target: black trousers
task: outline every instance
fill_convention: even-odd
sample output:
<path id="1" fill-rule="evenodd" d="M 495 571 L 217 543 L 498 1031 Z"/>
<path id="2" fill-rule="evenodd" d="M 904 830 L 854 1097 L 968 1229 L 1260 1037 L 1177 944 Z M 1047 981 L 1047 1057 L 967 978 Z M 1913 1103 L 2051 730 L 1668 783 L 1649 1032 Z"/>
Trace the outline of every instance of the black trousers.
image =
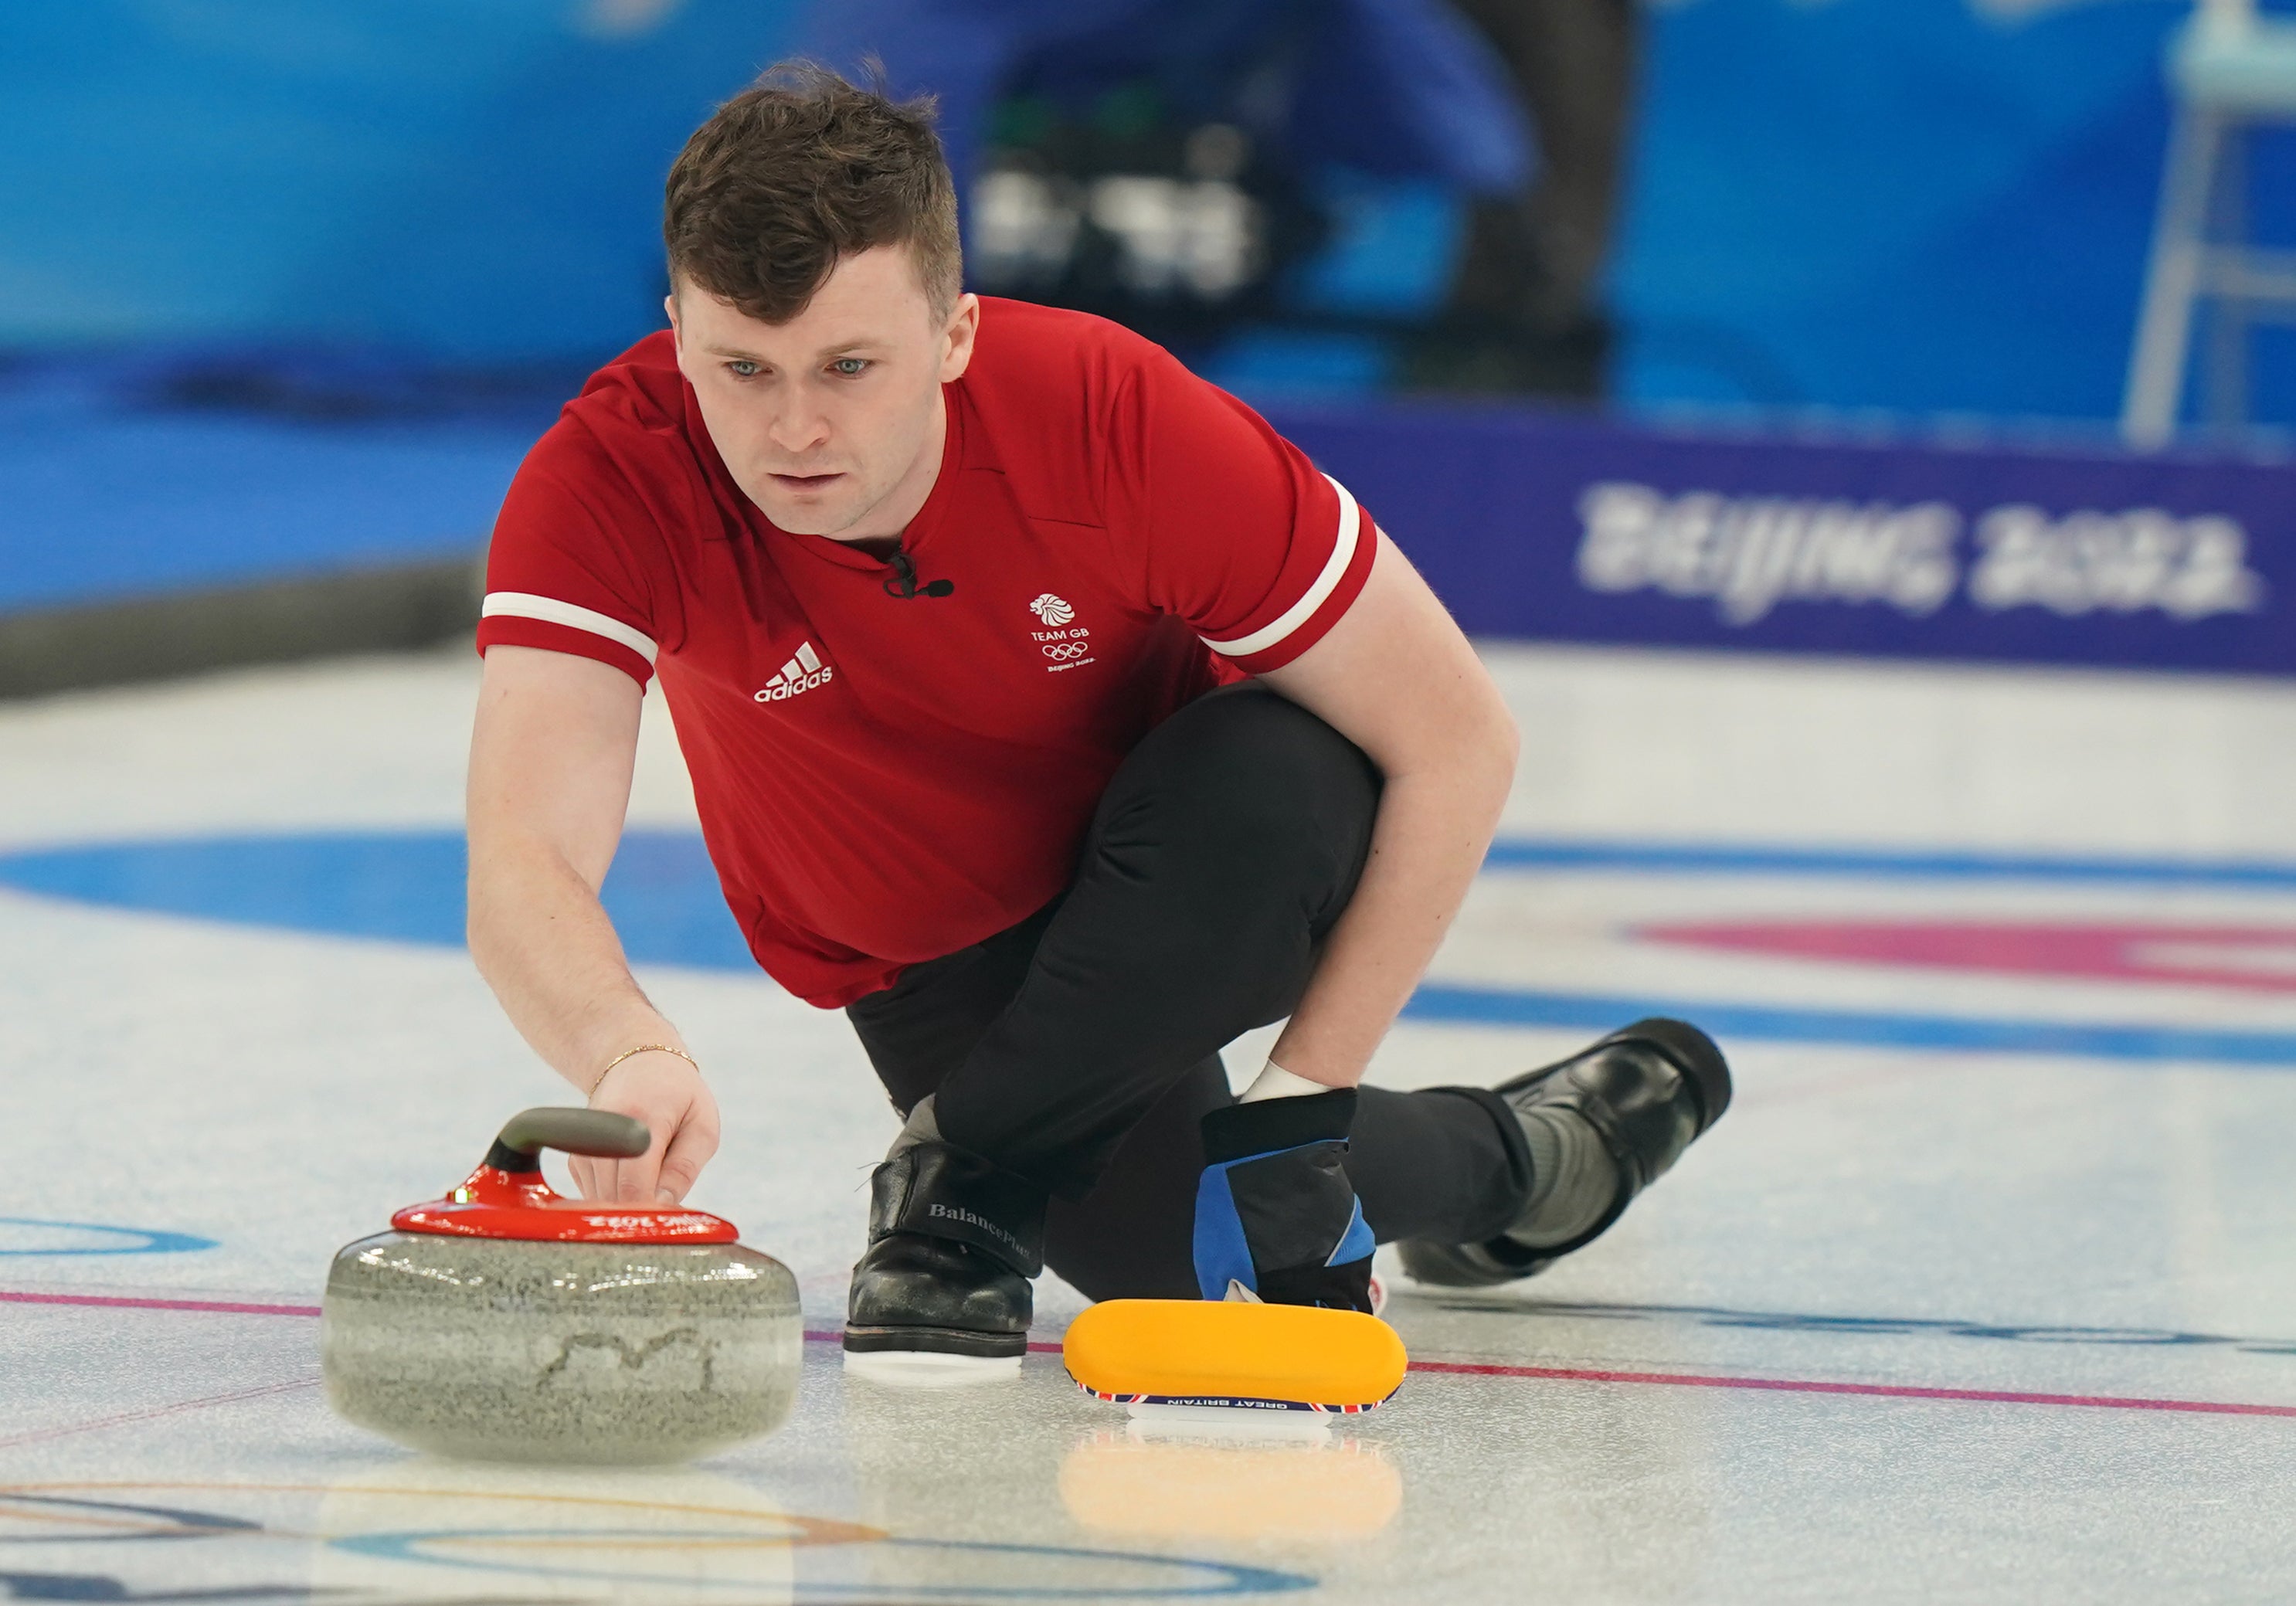
<path id="1" fill-rule="evenodd" d="M 1348 905 L 1366 856 L 1382 783 L 1364 754 L 1320 719 L 1266 688 L 1245 684 L 1200 698 L 1150 733 L 1117 772 L 1096 812 L 1075 881 L 1061 900 L 987 941 L 906 970 L 894 986 L 856 1001 L 847 1012 L 896 1108 L 905 1113 L 931 1093 L 944 1137 L 1040 1183 L 1054 1196 L 1047 1221 L 1047 1263 L 1089 1298 L 1193 1298 L 1193 1202 L 1203 1162 L 1199 1118 L 1232 1097 L 1218 1050 L 1242 1032 L 1287 1016 L 1305 989 L 1322 939 Z M 1380 1241 L 1418 1236 L 1463 1242 L 1493 1236 L 1513 1220 L 1529 1188 L 1529 1158 L 1519 1124 L 1495 1094 L 1468 1087 L 1405 1093 L 1363 1089 L 1346 1165 Z"/>

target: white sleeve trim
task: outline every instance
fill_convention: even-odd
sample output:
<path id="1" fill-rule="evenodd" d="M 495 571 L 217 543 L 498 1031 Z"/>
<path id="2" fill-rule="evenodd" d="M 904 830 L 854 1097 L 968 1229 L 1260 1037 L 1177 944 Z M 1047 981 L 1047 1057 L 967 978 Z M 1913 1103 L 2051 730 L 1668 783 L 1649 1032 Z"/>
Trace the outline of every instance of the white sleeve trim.
<path id="1" fill-rule="evenodd" d="M 584 630 L 607 638 L 637 653 L 652 667 L 657 660 L 658 643 L 639 631 L 604 614 L 548 596 L 516 592 L 488 593 L 482 602 L 481 618 L 504 616 L 533 619 Z"/>
<path id="2" fill-rule="evenodd" d="M 1325 474 L 1339 497 L 1339 519 L 1334 547 L 1324 567 L 1300 598 L 1268 626 L 1244 636 L 1224 642 L 1201 636 L 1207 645 L 1226 657 L 1238 658 L 1265 651 L 1283 642 L 1307 622 L 1337 587 L 1353 559 L 1362 537 L 1360 512 L 1353 497 L 1344 486 Z"/>

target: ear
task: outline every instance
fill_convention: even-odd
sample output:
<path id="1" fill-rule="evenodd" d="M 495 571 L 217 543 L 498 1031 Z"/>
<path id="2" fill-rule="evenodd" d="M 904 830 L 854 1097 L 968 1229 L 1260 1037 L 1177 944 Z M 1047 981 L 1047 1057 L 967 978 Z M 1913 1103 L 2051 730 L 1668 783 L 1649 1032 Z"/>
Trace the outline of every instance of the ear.
<path id="1" fill-rule="evenodd" d="M 939 376 L 940 383 L 949 383 L 962 377 L 968 368 L 974 348 L 979 323 L 980 303 L 977 295 L 967 293 L 960 296 L 944 332 L 945 347 Z"/>

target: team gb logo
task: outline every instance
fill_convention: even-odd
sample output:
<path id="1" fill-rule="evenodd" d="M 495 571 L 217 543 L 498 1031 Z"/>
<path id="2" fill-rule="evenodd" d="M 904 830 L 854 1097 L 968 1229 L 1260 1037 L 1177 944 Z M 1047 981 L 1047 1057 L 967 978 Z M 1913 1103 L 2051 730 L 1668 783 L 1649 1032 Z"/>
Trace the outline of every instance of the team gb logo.
<path id="1" fill-rule="evenodd" d="M 1075 610 L 1066 601 L 1050 592 L 1041 594 L 1029 604 L 1029 609 L 1047 626 L 1056 627 L 1067 625 L 1075 618 Z"/>

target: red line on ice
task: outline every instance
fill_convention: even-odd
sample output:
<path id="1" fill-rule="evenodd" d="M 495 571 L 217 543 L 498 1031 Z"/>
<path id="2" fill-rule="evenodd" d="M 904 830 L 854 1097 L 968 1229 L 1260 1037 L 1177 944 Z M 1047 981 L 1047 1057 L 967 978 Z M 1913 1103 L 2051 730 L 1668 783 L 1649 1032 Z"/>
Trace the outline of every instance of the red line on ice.
<path id="1" fill-rule="evenodd" d="M 2039 1405 L 2166 1412 L 2296 1417 L 2296 1405 L 2170 1399 L 1766 1378 L 1413 1360 L 1408 1369 L 1421 1372 L 1885 1397 L 1937 1401 Z"/>
<path id="2" fill-rule="evenodd" d="M 318 1387 L 320 1380 L 313 1378 L 264 1385 L 78 1422 L 42 1429 L 0 1438 L 0 1449 L 10 1448 L 94 1430 L 146 1421 L 270 1395 Z"/>
<path id="3" fill-rule="evenodd" d="M 2009 1404 L 2296 1418 L 2296 1405 L 1786 1379 L 1426 1360 L 1409 1362 L 1411 1372 L 1848 1396 L 1963 1403 Z M 0 1303 L 11 1302 L 231 1314 L 317 1316 L 319 1306 L 0 1291 Z M 86 1425 L 102 1426 L 309 1384 L 282 1384 Z M 840 1332 L 808 1330 L 803 1336 L 811 1343 L 841 1343 Z M 1031 1353 L 1059 1354 L 1061 1345 L 1039 1340 L 1028 1346 Z M 0 1448 L 26 1440 L 0 1439 Z"/>
<path id="4" fill-rule="evenodd" d="M 251 1303 L 227 1301 L 52 1293 L 0 1291 L 0 1302 L 250 1315 L 317 1316 L 321 1313 L 318 1306 Z"/>
<path id="5" fill-rule="evenodd" d="M 1803 921 L 1787 919 L 1655 924 L 1636 929 L 1636 937 L 1658 943 L 1836 962 L 1911 966 L 2007 975 L 2185 983 L 2284 994 L 2296 991 L 2296 929 L 2105 922 L 2102 923 L 1923 920 Z"/>

